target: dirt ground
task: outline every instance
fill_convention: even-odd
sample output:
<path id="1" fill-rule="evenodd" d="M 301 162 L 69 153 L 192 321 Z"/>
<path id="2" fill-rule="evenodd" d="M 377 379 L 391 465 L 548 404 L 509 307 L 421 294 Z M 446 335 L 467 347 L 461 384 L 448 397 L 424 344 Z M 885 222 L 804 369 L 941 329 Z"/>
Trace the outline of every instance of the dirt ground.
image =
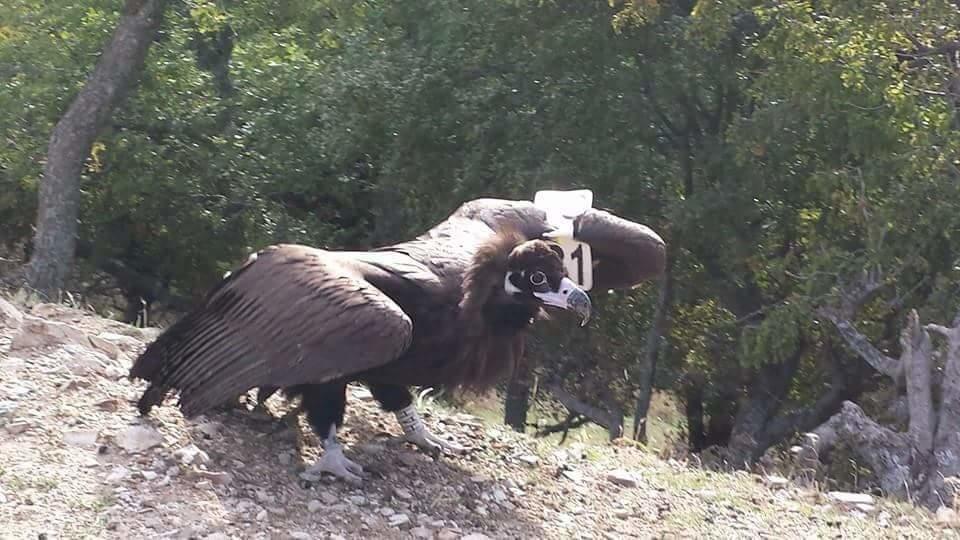
<path id="1" fill-rule="evenodd" d="M 0 314 L 0 538 L 257 538 L 423 538 L 480 540 L 484 538 L 803 538 L 956 537 L 956 531 L 927 513 L 877 498 L 866 504 L 840 503 L 823 493 L 745 473 L 713 473 L 674 461 L 664 461 L 632 443 L 559 446 L 483 422 L 474 416 L 434 406 L 422 411 L 431 430 L 472 449 L 466 456 L 431 457 L 399 439 L 400 429 L 391 416 L 379 410 L 363 387 L 352 387 L 343 437 L 347 456 L 363 465 L 368 476 L 359 488 L 331 478 L 305 479 L 299 473 L 319 456 L 319 442 L 301 419 L 302 445 L 298 446 L 297 430 L 273 417 L 240 406 L 186 422 L 171 399 L 147 418 L 139 418 L 134 404 L 144 384 L 125 378 L 132 359 L 156 334 L 155 329 L 139 329 L 62 306 L 45 304 L 19 309 L 25 317 Z M 290 406 L 276 396 L 268 403 L 277 418 Z"/>

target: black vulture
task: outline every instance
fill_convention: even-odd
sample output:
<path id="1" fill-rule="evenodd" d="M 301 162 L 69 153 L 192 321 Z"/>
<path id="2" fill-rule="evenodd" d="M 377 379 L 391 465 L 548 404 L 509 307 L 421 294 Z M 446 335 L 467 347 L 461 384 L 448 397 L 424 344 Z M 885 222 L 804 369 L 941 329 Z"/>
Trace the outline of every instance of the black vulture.
<path id="1" fill-rule="evenodd" d="M 428 451 L 462 449 L 426 431 L 408 390 L 410 386 L 485 389 L 496 383 L 522 356 L 525 331 L 552 306 L 579 314 L 582 326 L 590 316 L 591 303 L 586 290 L 630 288 L 664 272 L 666 243 L 648 227 L 591 207 L 557 212 L 555 203 L 482 198 L 466 202 L 445 220 L 413 240 L 365 251 L 334 251 L 293 244 L 271 245 L 252 255 L 239 268 L 227 274 L 198 307 L 168 328 L 136 359 L 129 376 L 150 382 L 137 405 L 144 416 L 172 390 L 179 390 L 179 408 L 188 419 L 222 405 L 253 388 L 299 397 L 309 423 L 322 441 L 323 457 L 309 470 L 328 472 L 350 481 L 358 481 L 363 469 L 345 457 L 336 432 L 343 422 L 347 383 L 362 382 L 384 410 L 394 412 L 407 440 Z M 561 197 L 583 192 L 548 192 Z"/>

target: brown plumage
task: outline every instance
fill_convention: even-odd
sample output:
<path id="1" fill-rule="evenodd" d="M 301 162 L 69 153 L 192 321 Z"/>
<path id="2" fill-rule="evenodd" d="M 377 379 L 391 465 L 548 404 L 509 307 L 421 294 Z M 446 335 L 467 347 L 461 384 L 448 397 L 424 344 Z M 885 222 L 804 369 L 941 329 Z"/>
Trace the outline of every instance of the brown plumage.
<path id="1" fill-rule="evenodd" d="M 162 401 L 169 390 L 179 390 L 179 404 L 185 416 L 194 416 L 233 399 L 253 387 L 286 389 L 289 395 L 302 395 L 311 423 L 322 438 L 342 423 L 345 384 L 352 381 L 366 382 L 385 409 L 397 412 L 411 405 L 407 386 L 486 388 L 508 372 L 523 352 L 523 331 L 542 315 L 547 297 L 556 305 L 588 313 L 588 296 L 567 279 L 556 246 L 541 236 L 551 230 L 542 211 L 528 202 L 480 199 L 465 204 L 444 221 L 414 240 L 365 252 L 331 251 L 299 245 L 274 245 L 261 250 L 223 280 L 197 309 L 166 330 L 136 361 L 129 375 L 151 382 L 138 403 L 143 414 Z M 590 210 L 575 222 L 575 239 L 590 243 L 595 261 L 595 288 L 631 287 L 663 270 L 666 252 L 662 240 L 649 229 L 599 210 Z"/>

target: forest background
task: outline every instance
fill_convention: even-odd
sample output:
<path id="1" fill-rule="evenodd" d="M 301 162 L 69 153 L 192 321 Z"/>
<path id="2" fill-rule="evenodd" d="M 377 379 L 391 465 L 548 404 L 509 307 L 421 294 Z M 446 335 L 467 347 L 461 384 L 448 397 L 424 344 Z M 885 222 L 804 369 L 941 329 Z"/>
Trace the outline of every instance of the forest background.
<path id="1" fill-rule="evenodd" d="M 79 301 L 125 321 L 163 324 L 184 311 L 246 254 L 271 242 L 301 242 L 332 249 L 361 249 L 409 238 L 428 228 L 466 200 L 483 196 L 530 199 L 538 189 L 592 189 L 598 206 L 650 226 L 667 240 L 670 259 L 665 278 L 626 293 L 593 292 L 599 311 L 588 331 L 571 333 L 560 324 L 539 330 L 527 364 L 503 388 L 506 422 L 521 430 L 564 430 L 590 420 L 616 435 L 648 440 L 646 416 L 655 391 L 679 407 L 675 426 L 689 452 L 714 451 L 728 467 L 753 467 L 768 451 L 788 448 L 806 432 L 872 417 L 910 434 L 912 449 L 936 447 L 937 425 L 919 425 L 918 411 L 955 410 L 950 377 L 960 265 L 954 243 L 960 220 L 958 135 L 960 95 L 960 7 L 957 2 L 716 0 L 379 2 L 226 0 L 43 2 L 10 0 L 0 15 L 0 238 L 6 280 L 49 299 Z M 920 404 L 902 365 L 890 367 L 912 350 L 907 336 L 925 339 L 931 391 Z M 929 348 L 930 333 L 947 337 L 945 352 Z M 532 402 L 545 417 L 531 422 Z"/>

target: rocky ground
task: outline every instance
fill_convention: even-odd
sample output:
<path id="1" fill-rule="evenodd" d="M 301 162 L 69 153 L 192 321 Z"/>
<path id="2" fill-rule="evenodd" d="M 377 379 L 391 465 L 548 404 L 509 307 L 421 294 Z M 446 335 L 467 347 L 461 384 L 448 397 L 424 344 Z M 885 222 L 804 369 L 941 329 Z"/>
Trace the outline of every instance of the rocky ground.
<path id="1" fill-rule="evenodd" d="M 952 515 L 937 517 L 887 501 L 844 497 L 802 489 L 784 479 L 703 471 L 674 461 L 665 461 L 628 443 L 597 446 L 557 446 L 481 422 L 476 417 L 435 407 L 424 412 L 429 427 L 472 449 L 468 456 L 431 458 L 398 438 L 400 431 L 392 417 L 378 410 L 363 387 L 352 388 L 343 438 L 348 454 L 369 472 L 359 488 L 330 478 L 305 478 L 300 472 L 319 455 L 319 443 L 301 419 L 302 445 L 293 428 L 262 413 L 238 408 L 186 421 L 170 400 L 145 420 L 138 417 L 134 403 L 144 385 L 125 379 L 131 360 L 157 333 L 96 317 L 91 313 L 48 304 L 17 308 L 0 300 L 0 538 L 421 538 L 478 540 L 486 538 L 815 537 L 955 537 Z M 269 404 L 277 417 L 289 406 L 276 396 Z"/>

